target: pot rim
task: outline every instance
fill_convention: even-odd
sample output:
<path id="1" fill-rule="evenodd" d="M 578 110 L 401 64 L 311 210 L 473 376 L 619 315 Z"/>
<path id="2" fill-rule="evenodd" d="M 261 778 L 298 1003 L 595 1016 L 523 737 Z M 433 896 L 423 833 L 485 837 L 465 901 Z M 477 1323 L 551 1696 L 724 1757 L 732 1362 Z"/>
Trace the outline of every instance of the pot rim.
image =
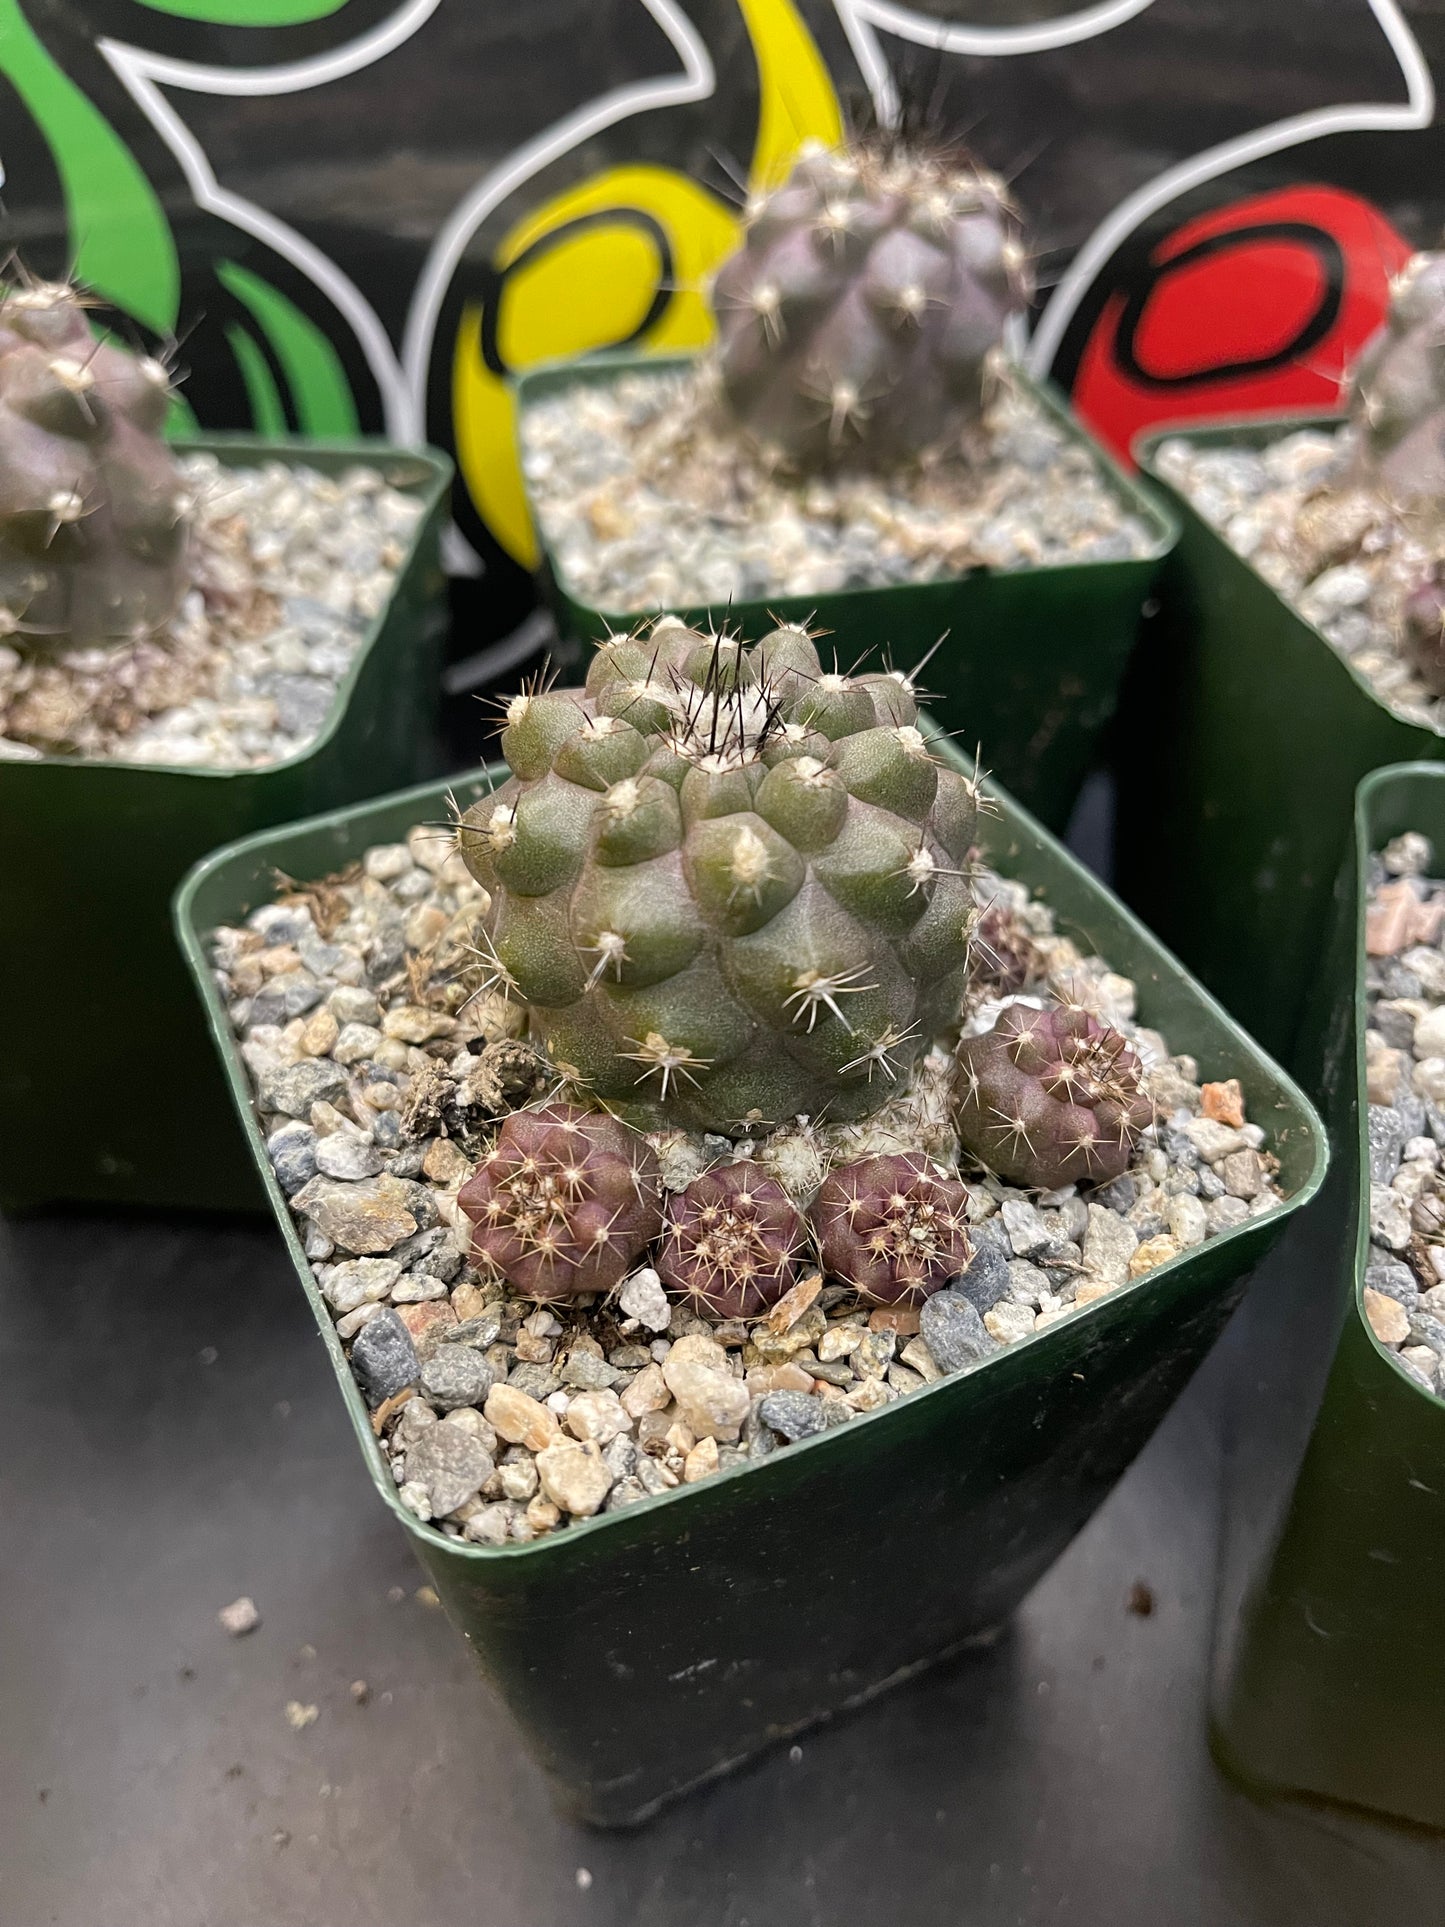
<path id="1" fill-rule="evenodd" d="M 219 431 L 175 438 L 168 445 L 179 454 L 210 453 L 220 456 L 223 467 L 242 468 L 277 460 L 292 467 L 315 466 L 310 457 L 321 456 L 324 464 L 363 463 L 400 474 L 383 473 L 387 484 L 417 498 L 423 506 L 394 571 L 392 590 L 370 621 L 335 691 L 321 728 L 307 745 L 283 759 L 250 768 L 135 761 L 48 753 L 5 759 L 8 768 L 61 768 L 228 781 L 259 780 L 300 767 L 330 747 L 341 726 L 364 665 L 378 639 L 395 593 L 414 563 L 431 515 L 451 484 L 454 466 L 449 456 L 429 443 L 408 448 L 379 435 L 315 438 L 298 435 L 265 438 L 240 431 Z"/>
<path id="2" fill-rule="evenodd" d="M 197 984 L 249 1147 L 331 1360 L 374 1486 L 403 1527 L 440 1551 L 481 1560 L 568 1556 L 596 1532 L 729 1484 L 740 1477 L 764 1473 L 777 1454 L 731 1467 L 691 1486 L 683 1484 L 615 1511 L 576 1520 L 563 1535 L 546 1534 L 528 1543 L 486 1546 L 448 1537 L 404 1508 L 336 1330 L 302 1247 L 294 1217 L 266 1154 L 248 1071 L 242 1062 L 196 915 L 196 898 L 210 878 L 238 861 L 267 850 L 280 836 L 324 829 L 337 835 L 337 855 L 358 853 L 346 836 L 356 818 L 381 808 L 434 804 L 438 796 L 476 785 L 479 794 L 489 794 L 506 774 L 506 765 L 495 762 L 462 775 L 431 782 L 238 839 L 193 866 L 173 896 L 173 921 L 178 941 Z M 1231 1038 L 1242 1058 L 1265 1070 L 1311 1137 L 1309 1171 L 1291 1194 L 1265 1213 L 1226 1230 L 1083 1307 L 1076 1307 L 1042 1331 L 907 1395 L 907 1402 L 949 1393 L 984 1370 L 1017 1362 L 1067 1328 L 1098 1316 L 1201 1255 L 1253 1237 L 1256 1227 L 1302 1209 L 1318 1194 L 1330 1159 L 1326 1132 L 1313 1106 L 1291 1077 L 1258 1046 L 1106 887 L 1061 850 L 1105 903 L 1114 926 L 1122 925 L 1144 949 L 1163 956 L 1194 998 Z M 824 1449 L 860 1426 L 889 1418 L 892 1404 L 787 1446 L 787 1454 Z M 1057 840 L 1000 786 L 985 783 L 985 790 L 1005 802 L 1010 816 L 1028 836 L 1058 851 Z M 938 754 L 961 772 L 974 767 L 925 714 L 919 721 Z"/>
<path id="3" fill-rule="evenodd" d="M 1013 364 L 1018 385 L 1038 403 L 1072 443 L 1085 448 L 1112 492 L 1152 532 L 1153 542 L 1143 553 L 1126 557 L 1047 563 L 1003 571 L 986 562 L 959 573 L 911 581 L 818 591 L 818 601 L 846 595 L 866 602 L 905 589 L 938 588 L 984 576 L 1003 579 L 1065 576 L 1073 572 L 1158 564 L 1176 545 L 1181 529 L 1171 506 L 1142 485 L 1088 429 L 1059 388 Z M 653 354 L 605 350 L 578 357 L 566 357 L 539 363 L 511 378 L 516 401 L 518 454 L 524 492 L 538 547 L 538 567 L 550 571 L 559 596 L 614 630 L 630 628 L 662 612 L 653 608 L 606 608 L 586 600 L 567 580 L 544 529 L 522 461 L 522 416 L 541 394 L 557 392 L 569 376 L 589 385 L 601 385 L 637 370 L 666 371 L 691 367 L 703 359 L 702 352 Z M 783 589 L 765 596 L 739 600 L 728 605 L 735 619 L 746 622 L 748 611 L 784 601 L 808 600 L 807 593 Z M 692 610 L 718 606 L 715 602 L 685 601 L 671 606 Z"/>

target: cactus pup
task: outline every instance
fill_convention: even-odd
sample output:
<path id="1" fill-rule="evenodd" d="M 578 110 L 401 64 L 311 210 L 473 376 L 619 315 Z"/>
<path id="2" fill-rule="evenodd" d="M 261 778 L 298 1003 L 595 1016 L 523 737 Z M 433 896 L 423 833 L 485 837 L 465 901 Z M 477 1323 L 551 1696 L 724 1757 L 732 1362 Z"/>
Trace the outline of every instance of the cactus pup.
<path id="1" fill-rule="evenodd" d="M 961 1039 L 957 1050 L 956 1121 L 961 1143 L 997 1175 L 1020 1185 L 1049 1189 L 1075 1182 L 1098 1183 L 1121 1175 L 1155 1113 L 1142 1083 L 1142 1063 L 1121 1034 L 1086 1011 L 1066 1006 L 1039 1010 L 1016 1003 L 1005 1009 L 989 1032 Z"/>
<path id="2" fill-rule="evenodd" d="M 805 150 L 782 186 L 750 208 L 743 247 L 721 267 L 713 286 L 722 395 L 741 427 L 801 469 L 850 464 L 875 469 L 911 459 L 979 420 L 1008 322 L 1025 311 L 1032 290 L 1026 253 L 1004 184 L 962 152 L 926 149 L 887 135 L 831 151 L 815 145 Z"/>
<path id="3" fill-rule="evenodd" d="M 881 1155 L 838 1166 L 825 1179 L 808 1213 L 826 1272 L 853 1287 L 865 1301 L 880 1305 L 917 1305 L 966 1269 L 973 1254 L 966 1228 L 967 1192 L 958 1178 L 942 1176 L 920 1155 Z"/>
<path id="4" fill-rule="evenodd" d="M 782 1188 L 760 1165 L 748 1160 L 707 1170 L 668 1202 L 656 1267 L 665 1285 L 714 1320 L 759 1317 L 786 1292 L 793 1281 L 797 1256 L 806 1241 L 802 1218 Z"/>

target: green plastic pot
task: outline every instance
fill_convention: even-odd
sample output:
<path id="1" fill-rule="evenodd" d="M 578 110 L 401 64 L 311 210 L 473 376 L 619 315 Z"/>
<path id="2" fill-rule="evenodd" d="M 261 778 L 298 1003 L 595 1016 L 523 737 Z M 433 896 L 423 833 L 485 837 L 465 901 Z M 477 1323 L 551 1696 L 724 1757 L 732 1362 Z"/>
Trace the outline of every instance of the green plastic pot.
<path id="1" fill-rule="evenodd" d="M 1356 785 L 1371 770 L 1391 762 L 1445 757 L 1445 736 L 1398 719 L 1357 672 L 1156 471 L 1159 443 L 1177 437 L 1197 448 L 1236 444 L 1256 448 L 1302 428 L 1337 426 L 1337 418 L 1295 415 L 1154 432 L 1139 446 L 1141 464 L 1174 505 L 1183 533 L 1161 579 L 1161 614 L 1130 673 L 1116 730 L 1117 812 L 1116 881 L 1126 899 L 1265 1047 L 1291 1063 L 1307 994 L 1326 935 L 1331 895 L 1350 827 Z"/>
<path id="2" fill-rule="evenodd" d="M 697 606 L 675 611 L 695 626 L 731 625 L 747 637 L 760 637 L 779 621 L 813 621 L 827 633 L 826 645 L 846 667 L 865 657 L 910 668 L 945 631 L 948 636 L 923 675 L 935 713 L 970 748 L 982 742 L 990 769 L 1026 806 L 1054 830 L 1063 829 L 1110 720 L 1149 591 L 1179 532 L 1171 516 L 1089 437 L 1057 390 L 1019 376 L 1021 383 L 1073 441 L 1085 447 L 1112 488 L 1153 533 L 1149 554 L 1139 559 L 1051 566 L 1004 572 L 979 567 L 960 578 Z M 578 383 L 603 384 L 640 369 L 685 369 L 692 358 L 604 354 L 529 372 L 518 380 L 519 418 L 537 400 Z M 532 504 L 542 553 L 542 580 L 563 633 L 594 640 L 633 628 L 656 611 L 597 609 L 579 599 L 560 570 Z"/>
<path id="3" fill-rule="evenodd" d="M 425 504 L 390 599 L 359 648 L 321 733 L 306 751 L 262 770 L 237 772 L 97 762 L 65 757 L 0 762 L 0 1004 L 7 1014 L 5 1046 L 0 1053 L 0 1207 L 14 1211 L 62 1200 L 223 1208 L 264 1205 L 169 928 L 169 898 L 190 865 L 221 841 L 417 779 L 431 767 L 440 644 L 447 622 L 438 547 L 451 469 L 445 457 L 365 439 L 320 443 L 219 436 L 179 443 L 180 451 L 208 450 L 233 467 L 290 459 L 332 474 L 365 460 Z"/>
<path id="4" fill-rule="evenodd" d="M 177 899 L 177 925 L 245 1129 L 379 1494 L 413 1542 L 450 1614 L 511 1709 L 567 1808 L 602 1825 L 638 1822 L 665 1801 L 813 1722 L 866 1700 L 913 1671 L 994 1631 L 1092 1513 L 1144 1443 L 1219 1333 L 1252 1268 L 1320 1183 L 1327 1157 L 1322 1130 L 1307 1101 L 1094 879 L 1002 792 L 985 832 L 989 858 L 1045 895 L 1066 927 L 1136 979 L 1145 1016 L 1212 1073 L 1241 1077 L 1251 1112 L 1277 1144 L 1289 1201 L 1082 1310 L 966 1375 L 951 1377 L 878 1412 L 767 1458 L 531 1543 L 495 1549 L 458 1544 L 404 1511 L 266 1158 L 247 1079 L 206 954 L 207 933 L 267 899 L 277 867 L 299 877 L 329 873 L 422 820 L 437 820 L 450 790 L 464 806 L 491 786 L 479 773 L 245 840 L 193 870 Z"/>
<path id="5" fill-rule="evenodd" d="M 1406 828 L 1422 830 L 1445 849 L 1445 767 L 1417 763 L 1378 770 L 1359 787 L 1352 842 L 1342 869 L 1321 989 L 1307 1013 L 1303 1047 L 1324 1091 L 1335 1157 L 1319 1206 L 1301 1224 L 1293 1263 L 1269 1293 L 1253 1292 L 1244 1314 L 1250 1359 L 1229 1467 L 1225 1544 L 1216 1638 L 1213 1731 L 1216 1754 L 1229 1771 L 1261 1790 L 1321 1797 L 1445 1829 L 1445 1645 L 1440 1632 L 1445 1589 L 1445 1404 L 1400 1369 L 1370 1331 L 1361 1301 L 1369 1245 L 1369 1171 L 1365 1074 L 1364 867 L 1369 853 Z"/>

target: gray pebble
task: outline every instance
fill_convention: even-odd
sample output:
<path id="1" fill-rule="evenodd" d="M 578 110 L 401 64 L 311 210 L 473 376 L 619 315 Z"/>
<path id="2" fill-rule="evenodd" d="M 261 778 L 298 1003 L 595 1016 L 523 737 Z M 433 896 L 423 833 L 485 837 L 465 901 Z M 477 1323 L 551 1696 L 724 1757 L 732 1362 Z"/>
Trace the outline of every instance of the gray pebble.
<path id="1" fill-rule="evenodd" d="M 376 1407 L 405 1388 L 418 1384 L 420 1365 L 410 1332 L 394 1312 L 384 1308 L 364 1325 L 353 1343 L 350 1358 L 353 1372 L 370 1406 Z"/>
<path id="2" fill-rule="evenodd" d="M 379 1174 L 385 1166 L 380 1152 L 369 1139 L 348 1131 L 337 1131 L 317 1140 L 314 1159 L 316 1168 L 327 1177 L 347 1181 L 361 1180 Z"/>
<path id="3" fill-rule="evenodd" d="M 560 1378 L 563 1385 L 583 1390 L 598 1390 L 611 1389 L 617 1385 L 620 1375 L 617 1369 L 587 1352 L 573 1352 L 560 1368 Z"/>
<path id="4" fill-rule="evenodd" d="M 443 1517 L 465 1503 L 492 1476 L 494 1461 L 478 1437 L 453 1424 L 438 1424 L 424 1431 L 406 1451 L 405 1464 L 406 1479 L 426 1486 L 433 1517 Z"/>
<path id="5" fill-rule="evenodd" d="M 966 1272 L 950 1287 L 971 1302 L 981 1314 L 991 1310 L 998 1301 L 1008 1295 L 1010 1286 L 1009 1261 L 996 1245 L 980 1242 Z"/>
<path id="6" fill-rule="evenodd" d="M 1000 1347 L 986 1329 L 976 1304 L 962 1290 L 948 1289 L 933 1294 L 925 1301 L 920 1314 L 921 1334 L 929 1352 L 941 1371 L 948 1374 L 963 1369 L 989 1356 Z"/>
<path id="7" fill-rule="evenodd" d="M 766 1425 L 789 1441 L 795 1441 L 823 1430 L 826 1422 L 822 1400 L 812 1394 L 781 1390 L 766 1394 L 759 1401 L 759 1416 Z"/>
<path id="8" fill-rule="evenodd" d="M 523 1362 L 516 1364 L 507 1375 L 506 1383 L 511 1387 L 539 1400 L 544 1400 L 561 1387 L 561 1380 L 545 1366 L 537 1363 Z"/>
<path id="9" fill-rule="evenodd" d="M 443 1342 L 421 1366 L 421 1389 L 427 1399 L 446 1410 L 481 1404 L 494 1382 L 494 1374 L 483 1356 L 471 1346 Z"/>
<path id="10" fill-rule="evenodd" d="M 295 1064 L 272 1071 L 261 1078 L 257 1101 L 263 1111 L 279 1112 L 296 1119 L 308 1119 L 313 1104 L 332 1100 L 346 1090 L 348 1078 L 342 1067 L 323 1059 L 303 1059 Z"/>
<path id="11" fill-rule="evenodd" d="M 316 1132 L 307 1124 L 297 1121 L 281 1127 L 267 1139 L 267 1150 L 277 1181 L 288 1197 L 301 1189 L 316 1173 Z"/>

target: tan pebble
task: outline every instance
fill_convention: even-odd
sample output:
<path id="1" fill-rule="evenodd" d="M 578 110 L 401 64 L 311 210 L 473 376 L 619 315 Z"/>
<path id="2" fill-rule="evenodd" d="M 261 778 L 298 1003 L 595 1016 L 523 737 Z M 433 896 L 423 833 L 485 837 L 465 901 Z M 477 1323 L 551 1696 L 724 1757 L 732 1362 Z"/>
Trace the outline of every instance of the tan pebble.
<path id="1" fill-rule="evenodd" d="M 869 1314 L 868 1329 L 872 1332 L 892 1331 L 900 1336 L 911 1336 L 918 1333 L 921 1327 L 920 1313 L 917 1307 L 895 1305 L 877 1307 Z"/>
<path id="2" fill-rule="evenodd" d="M 569 1404 L 565 1420 L 566 1428 L 575 1438 L 592 1439 L 604 1447 L 620 1436 L 633 1430 L 633 1421 L 616 1394 L 609 1390 L 580 1392 Z"/>
<path id="3" fill-rule="evenodd" d="M 869 1412 L 880 1408 L 885 1404 L 892 1402 L 896 1395 L 881 1377 L 873 1377 L 863 1381 L 860 1385 L 844 1394 L 844 1403 L 857 1412 Z"/>
<path id="4" fill-rule="evenodd" d="M 535 1532 L 540 1534 L 551 1530 L 559 1524 L 562 1516 L 560 1508 L 551 1500 L 537 1494 L 527 1503 L 525 1516 Z"/>
<path id="5" fill-rule="evenodd" d="M 767 1327 L 772 1333 L 780 1335 L 788 1331 L 809 1308 L 820 1293 L 822 1286 L 821 1274 L 813 1273 L 793 1286 L 769 1310 L 766 1320 Z"/>
<path id="6" fill-rule="evenodd" d="M 512 1443 L 524 1445 L 538 1454 L 560 1436 L 555 1415 L 536 1399 L 514 1387 L 496 1385 L 488 1392 L 484 1407 L 485 1417 L 501 1437 Z"/>
<path id="7" fill-rule="evenodd" d="M 1129 1261 L 1129 1277 L 1134 1279 L 1179 1255 L 1180 1247 L 1173 1237 L 1161 1234 L 1144 1241 L 1136 1248 Z"/>
<path id="8" fill-rule="evenodd" d="M 1255 1199 L 1265 1187 L 1265 1174 L 1261 1158 L 1252 1148 L 1236 1152 L 1221 1159 L 1216 1167 L 1217 1173 L 1224 1183 L 1229 1194 L 1246 1201 Z"/>
<path id="9" fill-rule="evenodd" d="M 293 971 L 301 967 L 301 958 L 293 946 L 272 946 L 255 953 L 254 960 L 266 978 Z"/>
<path id="10" fill-rule="evenodd" d="M 310 1057 L 323 1057 L 328 1055 L 336 1044 L 339 1034 L 339 1026 L 336 1019 L 324 1005 L 307 1020 L 301 1041 L 303 1051 Z"/>
<path id="11" fill-rule="evenodd" d="M 611 1473 L 602 1457 L 601 1448 L 592 1440 L 580 1441 L 558 1436 L 537 1454 L 536 1463 L 544 1494 L 556 1505 L 574 1516 L 585 1517 L 595 1514 L 602 1504 L 613 1482 Z"/>
<path id="12" fill-rule="evenodd" d="M 811 1391 L 814 1382 L 812 1374 L 804 1367 L 792 1361 L 778 1365 L 753 1367 L 745 1374 L 745 1385 L 751 1397 L 783 1390 L 806 1392 Z"/>
<path id="13" fill-rule="evenodd" d="M 1391 1107 L 1397 1099 L 1407 1057 L 1402 1050 L 1385 1047 L 1367 1053 L 1366 1065 L 1368 1102 Z"/>
<path id="14" fill-rule="evenodd" d="M 1203 1115 L 1231 1127 L 1241 1128 L 1245 1121 L 1242 1087 L 1236 1078 L 1204 1084 L 1201 1089 L 1201 1107 Z"/>
<path id="15" fill-rule="evenodd" d="M 446 928 L 449 920 L 447 914 L 435 905 L 423 903 L 414 907 L 405 920 L 403 934 L 406 945 L 411 951 L 424 951 L 434 944 Z"/>
<path id="16" fill-rule="evenodd" d="M 817 1356 L 821 1362 L 834 1362 L 851 1354 L 862 1341 L 863 1328 L 855 1324 L 832 1325 L 817 1343 Z"/>
<path id="17" fill-rule="evenodd" d="M 904 1346 L 900 1354 L 901 1362 L 917 1372 L 929 1383 L 936 1382 L 942 1375 L 927 1346 L 921 1337 L 914 1337 Z"/>
<path id="18" fill-rule="evenodd" d="M 516 1356 L 520 1362 L 541 1364 L 550 1362 L 556 1349 L 552 1339 L 536 1335 L 524 1329 L 518 1333 L 516 1344 Z"/>
<path id="19" fill-rule="evenodd" d="M 419 1045 L 438 1037 L 451 1035 L 456 1029 L 455 1019 L 449 1015 L 418 1005 L 403 1005 L 385 1014 L 382 1025 L 385 1036 L 407 1044 Z"/>
<path id="20" fill-rule="evenodd" d="M 673 1408 L 668 1410 L 653 1410 L 644 1413 L 637 1421 L 637 1438 L 640 1447 L 646 1451 L 661 1446 L 676 1417 L 676 1412 Z M 670 1396 L 667 1405 L 671 1407 Z"/>
<path id="21" fill-rule="evenodd" d="M 1116 1289 L 1115 1285 L 1103 1283 L 1082 1283 L 1077 1288 L 1074 1302 L 1076 1306 L 1086 1305 L 1111 1294 Z"/>
<path id="22" fill-rule="evenodd" d="M 690 1427 L 680 1418 L 673 1422 L 664 1436 L 664 1442 L 672 1450 L 685 1455 L 691 1451 L 697 1442 L 696 1436 Z"/>
<path id="23" fill-rule="evenodd" d="M 725 1350 L 709 1336 L 701 1333 L 687 1334 L 674 1342 L 668 1355 L 667 1365 L 695 1364 L 712 1370 L 721 1371 L 728 1369 Z M 601 1355 L 599 1346 L 595 1355 Z"/>
<path id="24" fill-rule="evenodd" d="M 1402 879 L 1381 889 L 1366 911 L 1365 947 L 1368 955 L 1379 957 L 1394 955 L 1411 942 L 1419 903 L 1408 881 Z"/>
<path id="25" fill-rule="evenodd" d="M 451 1304 L 458 1319 L 464 1322 L 481 1316 L 494 1301 L 478 1286 L 470 1282 L 457 1285 L 451 1295 Z"/>
<path id="26" fill-rule="evenodd" d="M 677 1402 L 679 1415 L 696 1436 L 712 1436 L 731 1441 L 736 1439 L 750 1406 L 750 1396 L 743 1382 L 726 1370 L 716 1370 L 687 1358 L 679 1360 L 678 1353 L 686 1343 L 686 1338 L 674 1346 L 663 1367 L 664 1379 Z"/>
<path id="27" fill-rule="evenodd" d="M 1409 1335 L 1409 1318 L 1403 1306 L 1395 1299 L 1366 1286 L 1363 1292 L 1363 1305 L 1366 1317 L 1376 1338 L 1386 1345 L 1400 1345 Z"/>
<path id="28" fill-rule="evenodd" d="M 620 1394 L 620 1402 L 625 1412 L 633 1419 L 640 1420 L 645 1416 L 660 1412 L 670 1401 L 670 1395 L 660 1366 L 654 1363 L 642 1368 Z"/>
<path id="29" fill-rule="evenodd" d="M 450 1188 L 455 1188 L 466 1182 L 473 1174 L 473 1165 L 456 1144 L 448 1139 L 437 1139 L 428 1148 L 422 1166 L 425 1175 L 437 1183 Z"/>
<path id="30" fill-rule="evenodd" d="M 314 1723 L 319 1718 L 319 1708 L 314 1704 L 304 1704 L 294 1699 L 286 1703 L 284 1711 L 286 1720 L 292 1729 L 299 1732 Z"/>
<path id="31" fill-rule="evenodd" d="M 719 1468 L 719 1455 L 717 1441 L 709 1437 L 697 1442 L 686 1455 L 682 1475 L 684 1483 L 694 1483 L 716 1472 Z"/>

